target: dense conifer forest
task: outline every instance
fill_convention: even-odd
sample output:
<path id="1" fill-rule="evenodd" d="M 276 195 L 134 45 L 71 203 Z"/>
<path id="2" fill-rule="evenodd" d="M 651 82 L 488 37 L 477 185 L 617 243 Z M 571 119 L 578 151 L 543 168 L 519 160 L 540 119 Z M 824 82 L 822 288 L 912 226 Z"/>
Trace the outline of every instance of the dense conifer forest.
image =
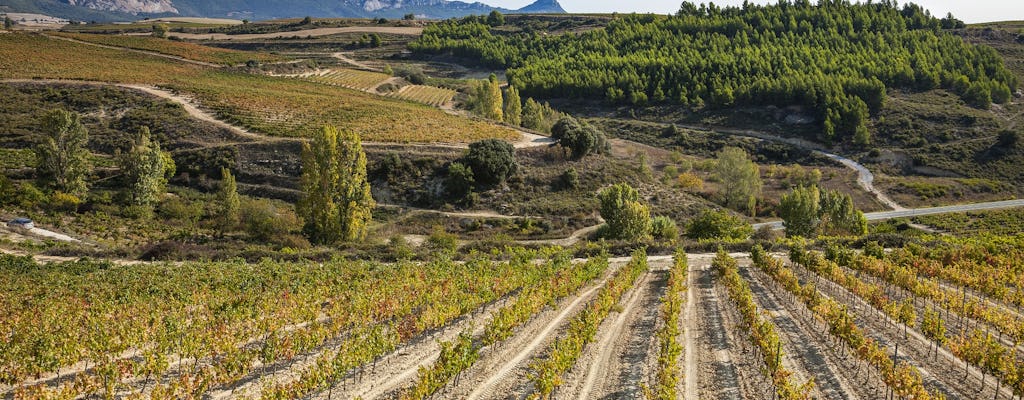
<path id="1" fill-rule="evenodd" d="M 429 54 L 451 54 L 480 61 L 490 67 L 508 68 L 508 80 L 526 96 L 542 98 L 603 98 L 612 103 L 640 105 L 662 103 L 695 107 L 725 108 L 748 105 L 802 105 L 814 111 L 828 142 L 849 141 L 865 145 L 871 140 L 866 121 L 882 107 L 888 89 L 927 90 L 942 88 L 955 92 L 969 104 L 981 108 L 1009 100 L 1018 83 L 994 49 L 967 43 L 947 30 L 963 27 L 963 23 L 950 15 L 940 20 L 916 4 L 899 5 L 892 1 L 860 3 L 798 0 L 763 6 L 748 4 L 735 8 L 684 2 L 676 15 L 618 15 L 603 29 L 556 35 L 494 24 L 483 17 L 469 17 L 430 26 L 412 46 L 413 51 Z"/>

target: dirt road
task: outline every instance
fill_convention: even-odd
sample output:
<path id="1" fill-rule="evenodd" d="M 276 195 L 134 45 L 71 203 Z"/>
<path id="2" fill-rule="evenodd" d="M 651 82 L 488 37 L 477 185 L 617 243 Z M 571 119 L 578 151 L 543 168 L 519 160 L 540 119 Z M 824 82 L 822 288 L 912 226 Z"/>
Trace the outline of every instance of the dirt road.
<path id="1" fill-rule="evenodd" d="M 174 32 L 168 32 L 167 36 L 190 40 L 242 41 L 274 39 L 297 37 L 319 37 L 347 33 L 373 33 L 418 36 L 423 32 L 423 27 L 391 27 L 369 26 L 352 26 L 354 27 L 322 28 L 261 34 L 246 34 L 230 35 L 221 33 L 205 34 L 197 34 Z"/>

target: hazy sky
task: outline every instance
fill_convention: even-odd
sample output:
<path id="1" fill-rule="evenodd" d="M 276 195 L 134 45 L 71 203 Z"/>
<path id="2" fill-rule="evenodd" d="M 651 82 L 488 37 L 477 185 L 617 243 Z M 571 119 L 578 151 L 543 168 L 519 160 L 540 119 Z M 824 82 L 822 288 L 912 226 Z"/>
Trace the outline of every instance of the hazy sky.
<path id="1" fill-rule="evenodd" d="M 933 15 L 943 16 L 948 12 L 953 12 L 955 16 L 969 23 L 1014 20 L 1024 20 L 1024 0 L 918 0 L 913 2 L 921 5 L 930 10 Z M 652 12 L 664 14 L 676 12 L 683 0 L 649 0 L 645 1 L 625 0 L 559 0 L 563 7 L 570 12 Z M 533 0 L 479 0 L 485 3 L 512 9 L 520 8 L 533 2 Z M 739 5 L 744 0 L 719 0 L 713 2 L 718 5 Z M 767 1 L 753 0 L 752 3 L 776 3 L 777 1 Z M 690 0 L 698 5 L 702 0 Z M 909 1 L 900 1 L 901 5 Z"/>

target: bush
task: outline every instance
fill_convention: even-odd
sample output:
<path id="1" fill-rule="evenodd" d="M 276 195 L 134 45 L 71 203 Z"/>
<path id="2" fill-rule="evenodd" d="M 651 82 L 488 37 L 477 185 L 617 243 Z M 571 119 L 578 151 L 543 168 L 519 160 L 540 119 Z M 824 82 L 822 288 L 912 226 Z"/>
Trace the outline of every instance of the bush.
<path id="1" fill-rule="evenodd" d="M 865 256 L 872 257 L 878 259 L 883 259 L 885 255 L 884 248 L 876 241 L 870 241 L 864 244 L 863 252 Z"/>
<path id="2" fill-rule="evenodd" d="M 472 189 L 475 181 L 473 172 L 470 168 L 463 164 L 458 162 L 454 162 L 449 165 L 445 185 L 446 191 L 449 201 L 456 202 L 463 202 L 471 198 Z"/>
<path id="3" fill-rule="evenodd" d="M 662 240 L 676 240 L 679 236 L 679 230 L 675 221 L 668 217 L 664 216 L 659 216 L 652 219 L 651 226 L 651 234 L 655 239 Z"/>
<path id="4" fill-rule="evenodd" d="M 560 185 L 562 189 L 569 190 L 573 190 L 578 189 L 580 185 L 579 174 L 575 168 L 568 168 L 560 177 Z"/>
<path id="5" fill-rule="evenodd" d="M 651 221 L 648 207 L 640 202 L 639 193 L 626 183 L 611 186 L 601 191 L 599 195 L 601 217 L 606 220 L 606 228 L 602 230 L 602 236 L 611 239 L 638 240 L 645 238 L 651 231 Z"/>
<path id="6" fill-rule="evenodd" d="M 158 208 L 158 215 L 168 220 L 179 221 L 191 223 L 197 222 L 203 216 L 203 207 L 202 203 L 196 202 L 187 202 L 177 196 L 165 199 Z"/>
<path id="7" fill-rule="evenodd" d="M 517 168 L 513 146 L 509 143 L 498 139 L 488 139 L 470 144 L 468 153 L 465 158 L 465 162 L 472 170 L 474 178 L 479 185 L 497 185 L 505 182 L 507 178 L 516 172 Z"/>
<path id="8" fill-rule="evenodd" d="M 49 209 L 52 211 L 69 213 L 77 211 L 81 201 L 77 196 L 61 192 L 55 192 L 49 199 L 47 203 Z"/>
<path id="9" fill-rule="evenodd" d="M 458 237 L 453 234 L 448 233 L 442 226 L 435 226 L 432 232 L 428 237 L 425 243 L 428 249 L 434 252 L 439 252 L 451 255 L 457 251 L 458 247 Z"/>
<path id="10" fill-rule="evenodd" d="M 284 236 L 300 229 L 301 225 L 294 211 L 278 207 L 271 201 L 264 199 L 250 199 L 242 202 L 241 213 L 247 234 L 252 238 L 259 241 L 270 241 Z"/>
<path id="11" fill-rule="evenodd" d="M 699 217 L 691 221 L 687 228 L 687 237 L 697 240 L 708 239 L 729 239 L 742 240 L 751 236 L 753 229 L 750 225 L 740 218 L 724 210 L 705 210 Z"/>
<path id="12" fill-rule="evenodd" d="M 573 159 L 580 159 L 589 154 L 607 153 L 610 147 L 606 137 L 604 133 L 599 131 L 591 125 L 581 122 L 570 116 L 563 116 L 551 129 L 552 139 L 557 140 L 560 146 L 568 151 Z"/>

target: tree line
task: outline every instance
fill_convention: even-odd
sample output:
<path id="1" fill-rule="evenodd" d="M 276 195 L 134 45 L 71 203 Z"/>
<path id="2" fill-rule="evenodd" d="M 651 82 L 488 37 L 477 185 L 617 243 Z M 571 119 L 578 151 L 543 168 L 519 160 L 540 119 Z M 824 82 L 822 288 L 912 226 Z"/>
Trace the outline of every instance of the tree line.
<path id="1" fill-rule="evenodd" d="M 526 98 L 603 98 L 612 103 L 641 105 L 653 103 L 679 104 L 697 108 L 724 108 L 743 105 L 803 105 L 816 113 L 827 141 L 851 140 L 866 145 L 871 139 L 866 124 L 872 114 L 882 107 L 888 89 L 923 90 L 942 88 L 958 93 L 968 103 L 983 108 L 1008 101 L 1018 82 L 994 49 L 967 43 L 945 30 L 964 26 L 950 14 L 940 20 L 916 4 L 897 5 L 894 1 L 859 3 L 825 0 L 812 4 L 806 0 L 797 0 L 762 6 L 748 3 L 736 8 L 684 2 L 676 16 L 640 15 L 619 16 L 603 29 L 560 35 L 542 35 L 537 32 L 498 30 L 484 17 L 467 17 L 427 26 L 422 37 L 409 45 L 413 51 L 424 53 L 448 53 L 475 60 L 492 67 L 507 68 L 508 79 Z"/>

